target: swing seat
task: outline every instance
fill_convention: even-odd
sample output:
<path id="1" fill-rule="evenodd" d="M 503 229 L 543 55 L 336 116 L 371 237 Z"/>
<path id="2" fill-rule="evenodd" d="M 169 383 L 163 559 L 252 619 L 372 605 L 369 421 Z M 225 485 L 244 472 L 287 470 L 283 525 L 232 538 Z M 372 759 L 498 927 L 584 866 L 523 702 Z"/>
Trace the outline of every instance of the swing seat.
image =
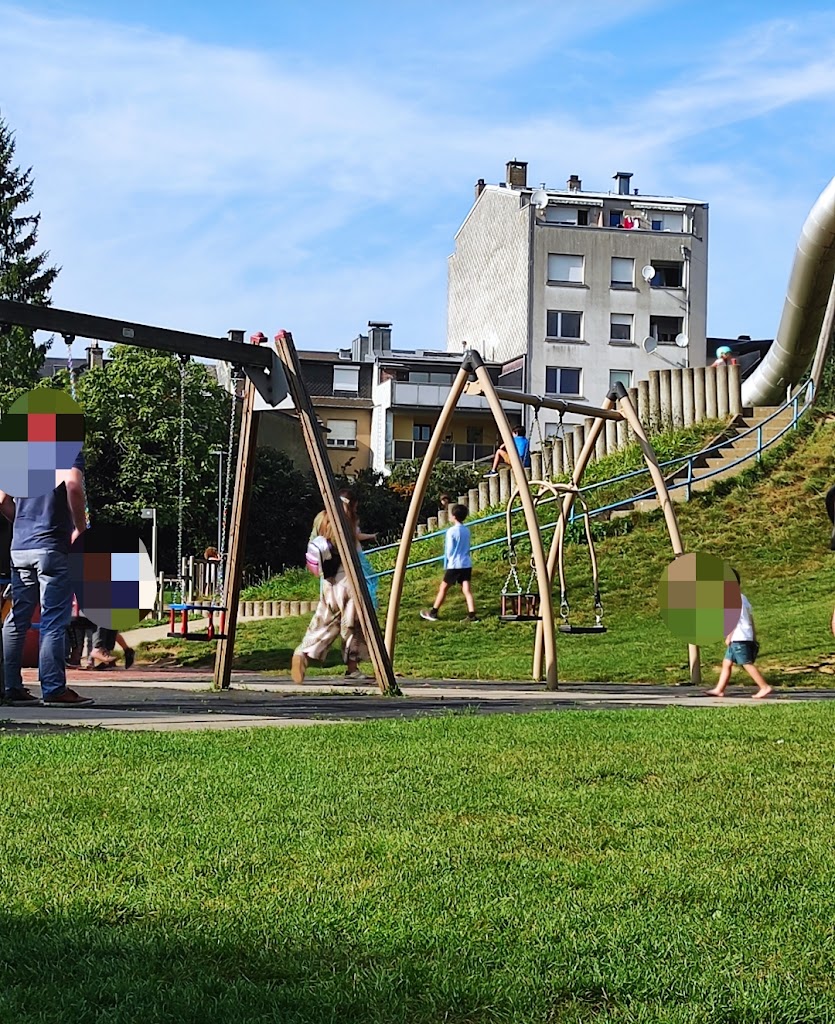
<path id="1" fill-rule="evenodd" d="M 607 632 L 607 627 L 602 625 L 580 626 L 564 623 L 559 625 L 558 632 L 566 634 L 597 634 Z"/>
<path id="2" fill-rule="evenodd" d="M 168 606 L 169 616 L 169 632 L 165 635 L 169 638 L 207 642 L 210 641 L 228 639 L 225 629 L 226 607 L 211 603 L 173 603 Z M 208 624 L 205 632 L 193 632 L 188 629 L 189 623 L 188 619 L 189 613 L 195 611 L 208 613 Z M 214 618 L 214 612 L 220 613 L 219 629 L 215 629 Z M 175 622 L 178 611 L 180 615 L 179 625 Z"/>

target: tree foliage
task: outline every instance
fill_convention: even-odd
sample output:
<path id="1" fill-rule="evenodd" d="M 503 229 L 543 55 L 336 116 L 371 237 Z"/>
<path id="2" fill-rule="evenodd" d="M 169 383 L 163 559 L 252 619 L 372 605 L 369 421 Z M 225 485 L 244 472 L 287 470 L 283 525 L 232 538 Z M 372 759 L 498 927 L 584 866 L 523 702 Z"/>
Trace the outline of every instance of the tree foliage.
<path id="1" fill-rule="evenodd" d="M 78 378 L 77 395 L 86 419 L 86 479 L 91 515 L 96 522 L 141 525 L 140 511 L 146 507 L 156 508 L 160 539 L 160 565 L 170 573 L 175 568 L 179 514 L 180 362 L 175 356 L 118 344 L 109 353 L 111 358 L 103 367 L 89 369 Z M 212 448 L 227 447 L 229 400 L 206 365 L 190 361 L 184 368 L 185 403 L 183 477 L 183 554 L 201 554 L 208 543 L 215 543 L 217 508 L 217 457 L 211 454 Z"/>
<path id="2" fill-rule="evenodd" d="M 59 269 L 48 265 L 49 254 L 35 252 L 40 214 L 26 211 L 33 197 L 34 186 L 31 169 L 23 170 L 14 164 L 15 146 L 14 136 L 4 119 L 0 116 L 0 298 L 44 305 L 49 303 L 49 293 Z M 0 329 L 0 408 L 7 408 L 18 396 L 38 384 L 38 372 L 43 364 L 47 346 L 35 343 L 32 332 L 17 326 Z"/>

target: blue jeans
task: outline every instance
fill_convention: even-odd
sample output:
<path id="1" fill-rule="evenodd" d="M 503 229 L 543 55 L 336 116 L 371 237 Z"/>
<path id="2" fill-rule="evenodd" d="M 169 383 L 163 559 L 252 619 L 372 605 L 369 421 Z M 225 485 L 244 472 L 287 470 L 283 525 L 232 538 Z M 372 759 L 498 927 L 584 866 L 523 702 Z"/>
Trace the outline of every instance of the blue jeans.
<path id="1" fill-rule="evenodd" d="M 65 553 L 41 549 L 11 551 L 12 567 L 12 610 L 3 624 L 3 644 L 5 687 L 7 691 L 22 688 L 21 665 L 25 639 L 38 601 L 41 607 L 39 661 L 39 678 L 44 698 L 59 695 L 66 687 L 66 630 L 71 619 L 73 589 L 69 574 L 68 557 Z"/>

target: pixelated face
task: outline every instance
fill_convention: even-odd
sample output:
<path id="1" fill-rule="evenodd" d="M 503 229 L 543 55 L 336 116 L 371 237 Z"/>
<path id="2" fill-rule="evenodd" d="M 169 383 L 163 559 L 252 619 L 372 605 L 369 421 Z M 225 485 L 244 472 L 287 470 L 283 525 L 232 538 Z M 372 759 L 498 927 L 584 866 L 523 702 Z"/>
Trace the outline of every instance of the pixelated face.
<path id="1" fill-rule="evenodd" d="M 49 388 L 37 388 L 15 401 L 0 422 L 0 489 L 15 497 L 30 498 L 43 496 L 56 488 L 56 471 L 71 469 L 79 454 L 84 440 L 84 418 L 79 406 L 64 392 Z"/>
<path id="2" fill-rule="evenodd" d="M 741 594 L 739 585 L 729 564 L 718 557 L 701 553 L 691 553 L 678 557 L 664 571 L 659 584 L 658 595 L 662 618 L 671 632 L 690 643 L 697 644 L 720 642 L 735 628 L 741 614 Z"/>
<path id="3" fill-rule="evenodd" d="M 156 584 L 150 557 L 136 529 L 96 525 L 81 535 L 73 544 L 70 554 L 70 571 L 79 607 L 84 615 L 99 626 L 120 631 L 133 627 L 153 609 L 156 593 Z"/>

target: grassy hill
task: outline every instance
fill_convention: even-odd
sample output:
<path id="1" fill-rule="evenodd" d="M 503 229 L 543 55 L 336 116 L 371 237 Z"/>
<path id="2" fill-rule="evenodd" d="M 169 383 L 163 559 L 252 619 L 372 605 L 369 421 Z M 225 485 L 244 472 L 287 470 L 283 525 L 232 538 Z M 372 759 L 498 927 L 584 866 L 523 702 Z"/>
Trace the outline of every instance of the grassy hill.
<path id="1" fill-rule="evenodd" d="M 775 452 L 744 473 L 677 507 L 685 548 L 727 558 L 741 573 L 744 591 L 752 602 L 761 644 L 760 666 L 771 682 L 787 685 L 828 685 L 835 668 L 829 625 L 835 593 L 830 573 L 829 524 L 821 498 L 835 478 L 835 425 L 824 417 L 806 423 Z M 601 538 L 598 549 L 607 634 L 558 638 L 560 680 L 675 682 L 686 680 L 687 647 L 668 632 L 659 615 L 656 590 L 660 574 L 673 556 L 661 512 L 633 514 L 627 532 Z M 439 623 L 424 623 L 417 613 L 431 603 L 441 573 L 437 565 L 409 570 L 401 613 L 394 667 L 405 676 L 489 679 L 530 678 L 533 625 L 500 623 L 497 617 L 501 587 L 507 570 L 497 546 L 476 557 L 473 585 L 482 622 L 464 622 L 465 608 L 458 592 L 446 603 Z M 304 619 L 264 620 L 239 627 L 237 666 L 284 672 L 306 625 Z M 590 579 L 586 548 L 570 544 L 567 557 L 573 620 L 588 620 L 591 610 Z M 210 656 L 206 645 L 186 647 L 173 642 L 148 646 L 147 656 L 174 656 L 182 663 L 194 664 Z M 704 681 L 712 681 L 724 647 L 719 637 L 716 644 L 702 649 Z M 424 558 L 439 541 L 429 541 L 418 550 Z M 387 596 L 387 581 L 381 586 L 382 620 Z M 331 660 L 332 672 L 340 672 L 338 659 Z"/>

